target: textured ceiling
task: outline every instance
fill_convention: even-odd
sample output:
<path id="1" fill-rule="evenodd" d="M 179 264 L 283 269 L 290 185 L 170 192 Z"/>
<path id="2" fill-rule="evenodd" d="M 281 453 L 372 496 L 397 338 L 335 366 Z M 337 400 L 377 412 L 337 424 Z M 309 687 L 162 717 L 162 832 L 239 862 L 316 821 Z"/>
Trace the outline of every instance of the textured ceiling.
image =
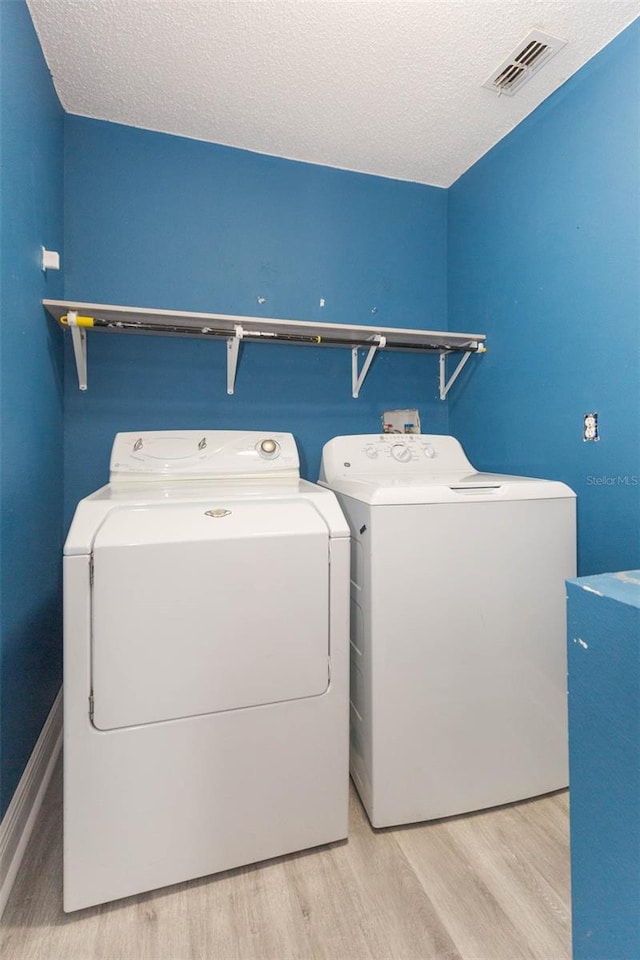
<path id="1" fill-rule="evenodd" d="M 71 113 L 238 147 L 263 153 L 447 187 L 640 13 L 639 0 L 255 0 L 27 0 L 62 106 Z M 498 95 L 480 86 L 533 27 L 569 41 L 566 46 L 512 97 Z"/>

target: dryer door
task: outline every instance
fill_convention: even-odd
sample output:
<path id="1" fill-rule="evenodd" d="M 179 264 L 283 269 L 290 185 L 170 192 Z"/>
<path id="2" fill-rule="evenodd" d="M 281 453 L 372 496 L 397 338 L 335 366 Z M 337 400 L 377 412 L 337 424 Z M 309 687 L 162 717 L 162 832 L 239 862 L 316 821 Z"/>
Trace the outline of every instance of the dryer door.
<path id="1" fill-rule="evenodd" d="M 113 511 L 97 534 L 93 550 L 94 578 L 92 594 L 92 679 L 95 727 L 106 730 L 320 695 L 328 686 L 329 622 L 328 535 L 324 521 L 307 501 L 227 501 L 220 503 L 125 508 Z"/>

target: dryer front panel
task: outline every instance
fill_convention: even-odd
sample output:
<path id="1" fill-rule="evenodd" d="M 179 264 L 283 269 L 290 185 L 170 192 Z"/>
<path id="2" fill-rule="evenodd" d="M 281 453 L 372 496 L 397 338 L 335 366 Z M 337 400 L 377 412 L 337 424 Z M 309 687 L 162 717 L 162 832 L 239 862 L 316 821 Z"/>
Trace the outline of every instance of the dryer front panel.
<path id="1" fill-rule="evenodd" d="M 92 679 L 95 727 L 107 730 L 320 695 L 328 686 L 329 627 L 328 535 L 325 524 L 312 506 L 304 502 L 227 502 L 113 510 L 95 538 L 93 557 L 92 622 Z"/>

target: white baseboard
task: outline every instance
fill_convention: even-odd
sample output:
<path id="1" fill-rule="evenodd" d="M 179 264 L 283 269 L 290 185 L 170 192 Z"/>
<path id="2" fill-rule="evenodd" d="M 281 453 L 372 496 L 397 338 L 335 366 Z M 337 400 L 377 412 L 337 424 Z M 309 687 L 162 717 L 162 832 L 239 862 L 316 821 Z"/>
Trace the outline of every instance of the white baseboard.
<path id="1" fill-rule="evenodd" d="M 62 745 L 62 688 L 58 693 L 0 826 L 0 919 L 4 910 L 25 851 Z"/>

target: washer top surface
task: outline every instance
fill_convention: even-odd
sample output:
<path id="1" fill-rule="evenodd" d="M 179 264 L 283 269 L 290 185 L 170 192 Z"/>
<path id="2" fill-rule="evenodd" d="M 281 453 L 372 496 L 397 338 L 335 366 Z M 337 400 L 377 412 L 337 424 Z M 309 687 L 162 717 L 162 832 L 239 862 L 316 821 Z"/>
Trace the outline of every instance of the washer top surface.
<path id="1" fill-rule="evenodd" d="M 289 503 L 293 508 L 302 500 L 308 502 L 322 519 L 330 537 L 348 537 L 349 531 L 333 492 L 299 477 L 299 462 L 296 444 L 292 434 L 245 431 L 168 431 L 118 434 L 113 444 L 110 482 L 79 502 L 64 547 L 64 555 L 90 555 L 97 534 L 113 511 L 153 510 L 156 522 L 165 527 L 168 535 L 175 525 L 176 508 L 182 504 L 195 506 L 199 504 L 207 511 L 238 509 L 242 503 L 249 505 L 262 501 Z M 157 512 L 160 507 L 169 508 L 164 512 Z"/>
<path id="2" fill-rule="evenodd" d="M 369 434 L 334 438 L 324 445 L 319 482 L 334 491 L 372 505 L 469 502 L 470 501 L 547 499 L 576 496 L 572 490 L 561 482 L 525 477 L 477 472 L 466 456 L 460 443 L 452 436 L 429 435 Z"/>

